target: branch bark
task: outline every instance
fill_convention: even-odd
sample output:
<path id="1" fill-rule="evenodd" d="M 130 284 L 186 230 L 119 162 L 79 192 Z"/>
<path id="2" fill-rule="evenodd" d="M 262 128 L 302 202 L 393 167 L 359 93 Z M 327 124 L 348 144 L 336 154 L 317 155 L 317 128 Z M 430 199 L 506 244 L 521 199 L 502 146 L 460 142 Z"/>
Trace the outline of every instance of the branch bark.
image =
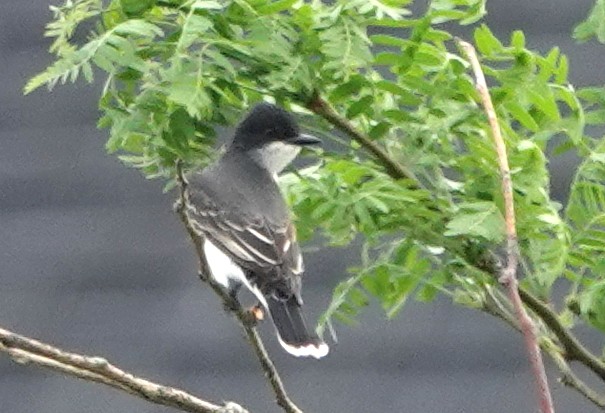
<path id="1" fill-rule="evenodd" d="M 554 413 L 554 408 L 542 357 L 533 321 L 526 312 L 518 290 L 517 268 L 519 260 L 512 183 L 505 143 L 501 133 L 496 113 L 492 103 L 487 84 L 474 47 L 469 43 L 458 39 L 458 43 L 467 55 L 476 79 L 476 87 L 480 95 L 485 112 L 488 118 L 497 153 L 501 177 L 502 191 L 504 199 L 506 231 L 507 237 L 507 261 L 500 277 L 499 281 L 506 286 L 524 337 L 538 393 L 541 413 Z"/>
<path id="2" fill-rule="evenodd" d="M 182 390 L 158 384 L 125 371 L 107 361 L 105 358 L 86 356 L 69 352 L 39 341 L 15 333 L 0 327 L 0 351 L 7 353 L 16 363 L 25 364 L 30 363 L 89 381 L 101 383 L 157 404 L 175 408 L 184 412 L 197 413 L 248 413 L 245 409 L 236 403 L 228 402 L 223 405 L 218 405 L 199 398 Z"/>
<path id="3" fill-rule="evenodd" d="M 210 271 L 203 248 L 203 237 L 194 229 L 187 212 L 188 201 L 187 182 L 182 171 L 181 163 L 179 161 L 176 166 L 177 174 L 177 182 L 180 189 L 179 198 L 176 204 L 175 209 L 186 228 L 194 245 L 199 260 L 200 270 L 200 278 L 211 287 L 223 302 L 226 309 L 232 312 L 239 321 L 269 383 L 275 395 L 277 404 L 287 413 L 303 413 L 301 409 L 289 398 L 280 376 L 274 364 L 270 358 L 255 327 L 257 319 L 251 312 L 246 310 L 218 283 L 210 275 Z"/>

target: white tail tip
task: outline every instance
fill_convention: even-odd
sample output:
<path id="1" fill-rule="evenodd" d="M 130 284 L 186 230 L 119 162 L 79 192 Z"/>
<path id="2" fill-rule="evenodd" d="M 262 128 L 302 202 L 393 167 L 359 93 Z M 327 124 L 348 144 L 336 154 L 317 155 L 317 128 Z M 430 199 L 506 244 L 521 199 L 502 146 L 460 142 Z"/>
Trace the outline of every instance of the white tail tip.
<path id="1" fill-rule="evenodd" d="M 313 357 L 319 359 L 327 355 L 329 351 L 329 347 L 326 343 L 322 343 L 318 344 L 310 343 L 303 345 L 297 346 L 286 343 L 279 339 L 279 341 L 282 346 L 288 353 L 297 357 Z"/>

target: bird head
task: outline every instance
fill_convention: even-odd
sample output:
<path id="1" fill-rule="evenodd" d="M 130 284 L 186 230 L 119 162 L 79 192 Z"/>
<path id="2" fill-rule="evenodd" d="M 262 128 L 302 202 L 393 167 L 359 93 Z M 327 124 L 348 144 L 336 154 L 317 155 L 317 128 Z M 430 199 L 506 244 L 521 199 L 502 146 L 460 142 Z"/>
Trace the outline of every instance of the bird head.
<path id="1" fill-rule="evenodd" d="M 302 133 L 293 115 L 282 108 L 268 103 L 260 103 L 254 107 L 240 123 L 237 127 L 231 147 L 248 152 L 256 162 L 272 173 L 278 173 L 295 158 L 304 146 L 320 144 L 321 140 L 311 135 Z"/>

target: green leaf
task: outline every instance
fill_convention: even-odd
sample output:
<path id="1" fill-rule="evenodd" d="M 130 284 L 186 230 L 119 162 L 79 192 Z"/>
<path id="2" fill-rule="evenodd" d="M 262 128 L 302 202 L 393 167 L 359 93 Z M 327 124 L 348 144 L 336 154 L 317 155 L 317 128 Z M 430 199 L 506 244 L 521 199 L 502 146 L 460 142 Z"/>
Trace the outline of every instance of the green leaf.
<path id="1" fill-rule="evenodd" d="M 346 78 L 359 68 L 365 66 L 371 61 L 372 57 L 369 47 L 370 42 L 365 31 L 365 27 L 359 27 L 352 22 L 348 17 L 341 16 L 334 25 L 322 31 L 319 35 L 321 53 L 327 57 L 323 69 L 328 70 L 335 73 L 336 78 Z"/>
<path id="2" fill-rule="evenodd" d="M 573 37 L 580 42 L 584 42 L 595 36 L 600 43 L 605 43 L 605 0 L 596 0 L 594 7 L 591 10 L 587 19 L 576 27 L 573 32 Z"/>
<path id="3" fill-rule="evenodd" d="M 156 1 L 154 0 L 120 0 L 120 5 L 125 14 L 129 16 L 139 16 L 145 12 L 153 7 Z"/>
<path id="4" fill-rule="evenodd" d="M 474 32 L 474 36 L 475 42 L 481 54 L 489 56 L 502 52 L 503 46 L 499 40 L 495 37 L 487 26 L 484 24 L 477 28 Z"/>
<path id="5" fill-rule="evenodd" d="M 256 9 L 260 14 L 268 15 L 278 13 L 289 9 L 299 0 L 279 0 L 275 1 L 271 1 L 264 5 L 262 5 Z"/>
<path id="6" fill-rule="evenodd" d="M 605 280 L 601 280 L 590 284 L 579 296 L 579 306 L 581 315 L 593 325 L 601 330 L 605 332 Z"/>
<path id="7" fill-rule="evenodd" d="M 514 100 L 510 100 L 505 103 L 505 107 L 515 119 L 521 123 L 521 125 L 534 132 L 536 132 L 539 130 L 539 126 L 530 114 L 529 111 L 522 107 L 520 103 Z"/>
<path id="8" fill-rule="evenodd" d="M 81 70 L 86 71 L 86 78 L 92 80 L 90 73 L 90 62 L 93 62 L 106 71 L 112 73 L 116 71 L 119 66 L 141 70 L 145 68 L 144 61 L 136 55 L 130 41 L 122 36 L 130 36 L 141 37 L 149 40 L 163 35 L 163 31 L 157 26 L 144 20 L 132 19 L 119 24 L 114 27 L 107 32 L 94 38 L 79 49 L 72 50 L 62 56 L 44 71 L 30 79 L 23 90 L 26 95 L 45 84 L 51 89 L 59 82 L 64 83 L 68 81 L 73 82 L 77 79 Z"/>
<path id="9" fill-rule="evenodd" d="M 463 235 L 481 237 L 489 241 L 498 242 L 503 240 L 504 236 L 504 219 L 498 207 L 493 202 L 474 202 L 472 203 L 466 203 L 459 206 L 459 211 L 447 224 L 444 235 L 449 236 L 459 236 Z"/>
<path id="10" fill-rule="evenodd" d="M 223 6 L 220 2 L 209 0 L 194 0 L 193 2 L 192 0 L 190 7 L 191 9 L 210 10 L 219 10 L 224 8 L 224 4 Z"/>
<path id="11" fill-rule="evenodd" d="M 511 46 L 512 46 L 517 50 L 523 50 L 525 47 L 525 36 L 523 32 L 519 30 L 516 30 L 512 33 L 511 38 Z"/>
<path id="12" fill-rule="evenodd" d="M 362 113 L 366 114 L 370 114 L 372 109 L 372 104 L 374 100 L 373 96 L 367 95 L 356 101 L 350 106 L 347 112 L 347 116 L 349 119 L 353 119 Z"/>
<path id="13" fill-rule="evenodd" d="M 408 41 L 399 37 L 382 34 L 371 35 L 370 38 L 371 42 L 375 45 L 380 45 L 396 47 L 402 47 L 406 45 Z"/>
<path id="14" fill-rule="evenodd" d="M 345 323 L 350 325 L 354 321 L 351 316 L 355 315 L 358 307 L 367 305 L 367 300 L 359 299 L 364 296 L 358 289 L 358 285 L 364 274 L 361 273 L 340 283 L 335 287 L 330 305 L 320 317 L 318 323 L 317 332 L 320 337 L 324 334 L 326 327 L 330 324 L 332 319 L 336 318 Z M 353 307 L 347 303 L 348 300 L 351 295 L 356 295 L 357 299 L 356 301 L 360 306 Z M 355 294 L 353 291 L 357 291 Z"/>

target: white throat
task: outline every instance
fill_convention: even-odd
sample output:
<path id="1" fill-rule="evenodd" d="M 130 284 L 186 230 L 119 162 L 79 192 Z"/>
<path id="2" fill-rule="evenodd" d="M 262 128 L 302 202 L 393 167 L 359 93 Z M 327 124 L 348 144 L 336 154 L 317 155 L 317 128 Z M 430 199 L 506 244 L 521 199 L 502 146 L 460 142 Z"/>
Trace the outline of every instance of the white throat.
<path id="1" fill-rule="evenodd" d="M 277 175 L 289 164 L 294 160 L 301 150 L 300 146 L 281 142 L 271 142 L 258 149 L 252 150 L 250 154 L 253 160 L 273 175 Z"/>

